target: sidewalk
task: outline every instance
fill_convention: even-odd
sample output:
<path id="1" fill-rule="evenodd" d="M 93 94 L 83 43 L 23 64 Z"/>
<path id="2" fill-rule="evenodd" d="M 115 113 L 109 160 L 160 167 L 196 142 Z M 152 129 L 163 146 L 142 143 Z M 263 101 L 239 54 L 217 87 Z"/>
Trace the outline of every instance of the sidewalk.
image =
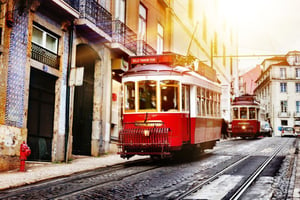
<path id="1" fill-rule="evenodd" d="M 40 181 L 49 179 L 57 177 L 61 177 L 69 175 L 77 172 L 81 172 L 94 169 L 96 168 L 105 167 L 120 163 L 128 162 L 128 160 L 120 158 L 120 155 L 114 154 L 105 155 L 98 157 L 76 156 L 74 160 L 69 163 L 61 163 L 55 164 L 57 163 L 43 162 L 29 162 L 31 161 L 26 162 L 26 172 L 18 172 L 19 169 L 13 170 L 6 172 L 0 172 L 0 190 L 6 189 L 33 183 Z M 135 156 L 130 159 L 130 161 L 147 158 L 146 156 Z"/>

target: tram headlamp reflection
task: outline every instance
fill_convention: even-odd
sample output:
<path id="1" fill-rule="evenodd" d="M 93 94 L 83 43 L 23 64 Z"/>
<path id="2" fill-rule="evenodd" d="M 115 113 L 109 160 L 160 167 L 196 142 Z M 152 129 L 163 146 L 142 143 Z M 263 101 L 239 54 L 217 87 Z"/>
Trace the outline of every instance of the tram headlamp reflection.
<path id="1" fill-rule="evenodd" d="M 244 130 L 246 129 L 246 126 L 244 126 L 240 127 Z"/>

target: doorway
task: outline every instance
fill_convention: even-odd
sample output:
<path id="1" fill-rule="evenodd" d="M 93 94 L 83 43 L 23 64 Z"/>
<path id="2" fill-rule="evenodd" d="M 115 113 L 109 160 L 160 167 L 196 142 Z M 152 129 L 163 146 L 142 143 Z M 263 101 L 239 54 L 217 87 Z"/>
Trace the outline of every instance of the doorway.
<path id="1" fill-rule="evenodd" d="M 53 132 L 54 112 L 55 102 L 55 84 L 57 77 L 53 76 L 35 68 L 31 68 L 30 79 L 29 93 L 28 114 L 27 126 L 28 130 L 28 144 L 31 149 L 31 154 L 28 159 L 38 161 L 51 161 L 52 144 Z"/>
<path id="2" fill-rule="evenodd" d="M 76 67 L 84 67 L 83 85 L 75 87 L 74 101 L 73 124 L 73 131 L 72 129 L 73 136 L 73 140 L 72 153 L 76 155 L 91 155 L 91 138 L 92 132 L 93 110 L 94 83 L 94 74 L 95 62 L 97 57 L 96 52 L 87 45 L 78 45 L 76 51 Z"/>

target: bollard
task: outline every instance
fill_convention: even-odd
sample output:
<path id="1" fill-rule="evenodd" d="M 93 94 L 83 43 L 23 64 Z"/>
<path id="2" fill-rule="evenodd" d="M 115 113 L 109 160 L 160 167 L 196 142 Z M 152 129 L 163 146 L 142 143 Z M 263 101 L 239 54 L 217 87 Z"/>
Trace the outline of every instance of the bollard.
<path id="1" fill-rule="evenodd" d="M 23 142 L 20 146 L 20 170 L 21 172 L 25 172 L 26 171 L 25 168 L 25 162 L 27 159 L 27 158 L 31 153 L 31 151 L 27 144 L 26 144 L 24 140 Z"/>

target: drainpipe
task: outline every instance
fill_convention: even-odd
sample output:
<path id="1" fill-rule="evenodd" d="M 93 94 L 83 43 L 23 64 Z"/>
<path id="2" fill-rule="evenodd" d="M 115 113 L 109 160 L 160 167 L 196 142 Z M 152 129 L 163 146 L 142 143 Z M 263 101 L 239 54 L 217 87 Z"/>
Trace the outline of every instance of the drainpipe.
<path id="1" fill-rule="evenodd" d="M 69 45 L 68 64 L 67 69 L 66 88 L 66 101 L 65 124 L 65 160 L 66 164 L 68 161 L 68 157 L 69 141 L 69 135 L 70 131 L 69 129 L 69 125 L 70 99 L 70 92 L 69 79 L 71 68 L 72 61 L 73 43 L 73 35 L 74 25 L 72 21 L 70 27 L 69 41 Z"/>

